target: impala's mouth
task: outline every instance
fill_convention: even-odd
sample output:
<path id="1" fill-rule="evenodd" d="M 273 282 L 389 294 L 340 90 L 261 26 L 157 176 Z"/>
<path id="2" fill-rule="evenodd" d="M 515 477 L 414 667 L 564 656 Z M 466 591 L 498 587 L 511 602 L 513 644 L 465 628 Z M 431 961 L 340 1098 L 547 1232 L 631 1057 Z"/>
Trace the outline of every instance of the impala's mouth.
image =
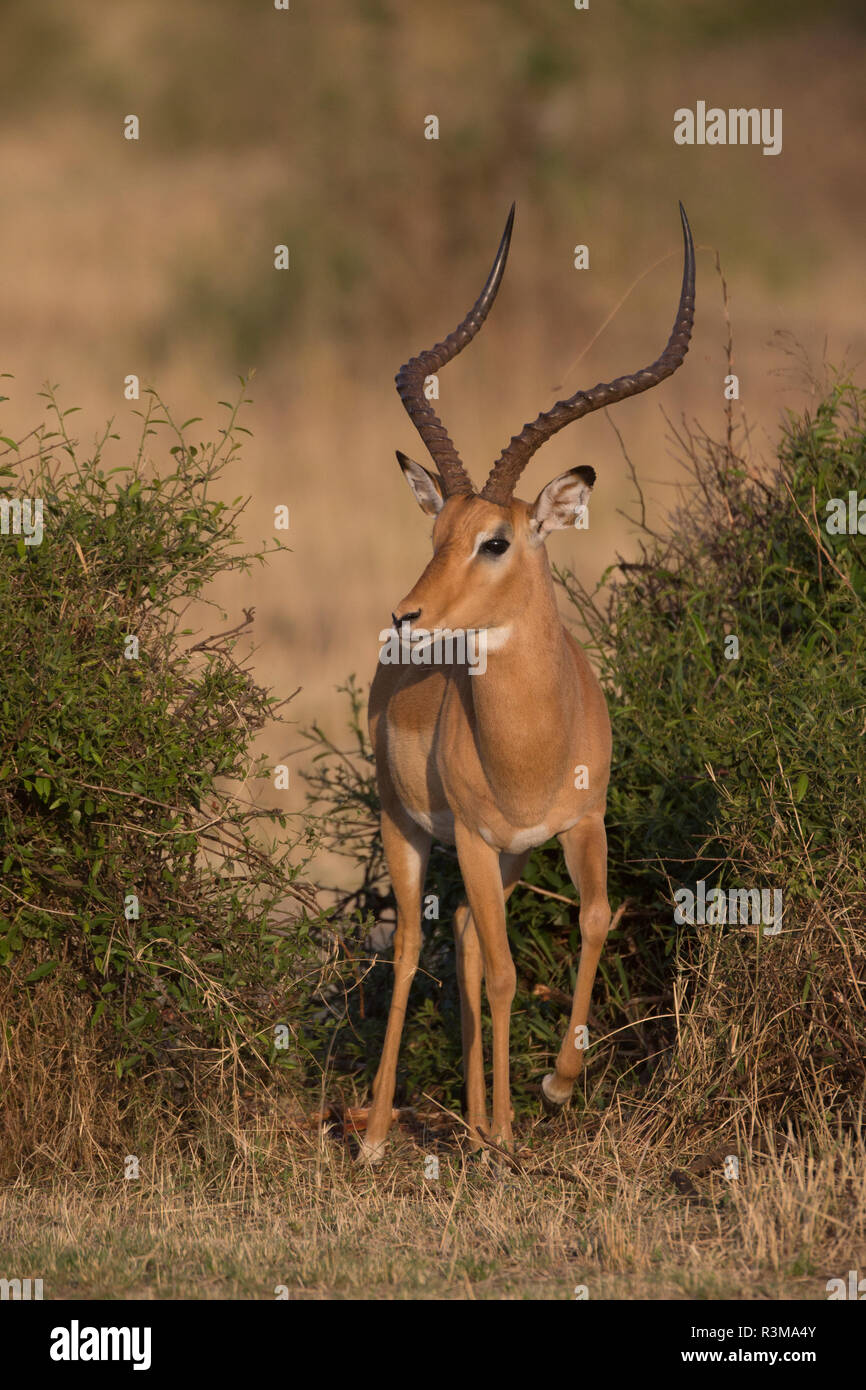
<path id="1" fill-rule="evenodd" d="M 392 626 L 380 632 L 379 639 L 382 645 L 379 656 L 380 663 L 388 665 L 435 666 L 467 666 L 471 675 L 483 674 L 487 667 L 488 629 L 417 628 L 406 632 Z"/>
<path id="2" fill-rule="evenodd" d="M 401 641 L 413 643 L 426 637 L 429 633 L 429 629 L 421 625 L 415 626 L 408 620 L 397 622 L 392 624 L 392 629 L 397 635 Z"/>
<path id="3" fill-rule="evenodd" d="M 413 651 L 419 651 L 432 644 L 437 638 L 439 634 L 437 629 L 428 630 L 423 628 L 414 628 L 407 634 L 400 634 L 403 641 L 408 643 Z"/>

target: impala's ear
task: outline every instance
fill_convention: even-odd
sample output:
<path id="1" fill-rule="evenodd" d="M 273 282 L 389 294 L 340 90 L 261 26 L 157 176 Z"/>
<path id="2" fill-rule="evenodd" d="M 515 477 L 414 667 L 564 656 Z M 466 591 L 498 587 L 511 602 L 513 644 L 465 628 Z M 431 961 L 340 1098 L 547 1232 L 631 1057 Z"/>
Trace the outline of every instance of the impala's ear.
<path id="1" fill-rule="evenodd" d="M 429 515 L 436 515 L 442 509 L 444 502 L 441 480 L 435 475 L 398 450 L 396 453 L 399 464 L 422 510 Z"/>
<path id="2" fill-rule="evenodd" d="M 596 476 L 594 469 L 588 466 L 578 466 L 551 481 L 539 494 L 530 511 L 530 526 L 537 543 L 542 542 L 549 532 L 577 525 L 586 507 Z"/>

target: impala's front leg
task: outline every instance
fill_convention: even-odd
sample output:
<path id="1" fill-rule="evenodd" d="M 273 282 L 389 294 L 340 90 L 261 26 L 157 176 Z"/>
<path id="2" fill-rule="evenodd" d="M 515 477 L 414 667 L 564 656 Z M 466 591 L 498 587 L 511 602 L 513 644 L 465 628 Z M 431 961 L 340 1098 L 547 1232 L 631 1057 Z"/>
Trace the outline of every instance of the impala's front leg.
<path id="1" fill-rule="evenodd" d="M 381 821 L 384 849 L 397 904 L 397 922 L 394 940 L 394 983 L 384 1045 L 373 1087 L 373 1102 L 369 1113 L 366 1135 L 360 1146 L 360 1156 L 370 1162 L 377 1162 L 382 1156 L 385 1140 L 391 1121 L 399 1049 L 411 983 L 417 968 L 421 939 L 421 903 L 424 880 L 432 839 L 403 813 L 383 809 Z"/>
<path id="2" fill-rule="evenodd" d="M 457 852 L 469 904 L 483 952 L 485 984 L 492 1017 L 493 1035 L 493 1099 L 491 1139 L 510 1149 L 512 1143 L 510 1087 L 510 1012 L 516 986 L 516 974 L 507 937 L 504 894 L 499 854 L 478 836 L 457 822 L 455 828 Z"/>
<path id="3" fill-rule="evenodd" d="M 610 925 L 611 916 L 607 893 L 607 845 L 603 814 L 594 814 L 579 821 L 573 828 L 559 836 L 570 876 L 580 895 L 579 918 L 582 944 L 569 1027 L 558 1056 L 555 1071 L 543 1079 L 542 1088 L 547 1101 L 560 1106 L 570 1099 L 575 1081 L 584 1065 L 588 1020 L 592 989 L 601 953 Z"/>

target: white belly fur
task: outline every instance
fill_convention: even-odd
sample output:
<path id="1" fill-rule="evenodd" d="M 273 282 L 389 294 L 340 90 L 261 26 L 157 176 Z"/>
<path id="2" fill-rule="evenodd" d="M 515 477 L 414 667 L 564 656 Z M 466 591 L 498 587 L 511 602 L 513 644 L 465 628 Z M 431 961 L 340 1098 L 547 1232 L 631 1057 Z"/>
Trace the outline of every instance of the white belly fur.
<path id="1" fill-rule="evenodd" d="M 453 817 L 450 811 L 442 811 L 430 813 L 410 807 L 406 807 L 413 820 L 427 832 L 449 843 L 454 843 L 454 824 Z"/>
<path id="2" fill-rule="evenodd" d="M 485 825 L 479 825 L 479 832 L 487 844 L 503 853 L 517 854 L 542 845 L 554 835 L 571 828 L 577 822 L 575 817 L 554 831 L 545 823 L 519 830 L 514 833 L 505 845 L 497 845 L 492 832 Z M 430 813 L 415 808 L 407 807 L 412 819 L 428 833 L 448 843 L 454 843 L 454 820 L 450 811 L 441 811 Z"/>

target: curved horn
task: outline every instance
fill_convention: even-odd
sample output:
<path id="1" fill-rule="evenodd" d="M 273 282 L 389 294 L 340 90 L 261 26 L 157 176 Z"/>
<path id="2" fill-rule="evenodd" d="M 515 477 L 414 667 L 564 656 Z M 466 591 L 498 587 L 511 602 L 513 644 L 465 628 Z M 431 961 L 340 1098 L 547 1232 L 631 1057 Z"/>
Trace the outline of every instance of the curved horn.
<path id="1" fill-rule="evenodd" d="M 517 481 L 529 460 L 543 443 L 566 425 L 597 409 L 608 406 L 653 387 L 670 375 L 681 365 L 688 349 L 693 324 L 695 299 L 695 260 L 693 239 L 685 210 L 680 202 L 684 247 L 684 267 L 680 300 L 671 335 L 662 355 L 649 366 L 633 374 L 620 377 L 609 383 L 599 383 L 589 391 L 580 391 L 568 399 L 559 401 L 553 407 L 525 425 L 519 434 L 513 437 L 496 461 L 482 490 L 481 497 L 504 506 L 510 501 Z"/>
<path id="2" fill-rule="evenodd" d="M 446 497 L 460 493 L 473 493 L 475 489 L 446 430 L 424 395 L 424 381 L 427 376 L 438 371 L 463 350 L 480 329 L 497 294 L 507 259 L 516 207 L 512 204 L 497 254 L 483 290 L 472 308 L 461 323 L 444 341 L 412 358 L 402 366 L 396 377 L 396 383 L 402 402 L 438 468 Z"/>

